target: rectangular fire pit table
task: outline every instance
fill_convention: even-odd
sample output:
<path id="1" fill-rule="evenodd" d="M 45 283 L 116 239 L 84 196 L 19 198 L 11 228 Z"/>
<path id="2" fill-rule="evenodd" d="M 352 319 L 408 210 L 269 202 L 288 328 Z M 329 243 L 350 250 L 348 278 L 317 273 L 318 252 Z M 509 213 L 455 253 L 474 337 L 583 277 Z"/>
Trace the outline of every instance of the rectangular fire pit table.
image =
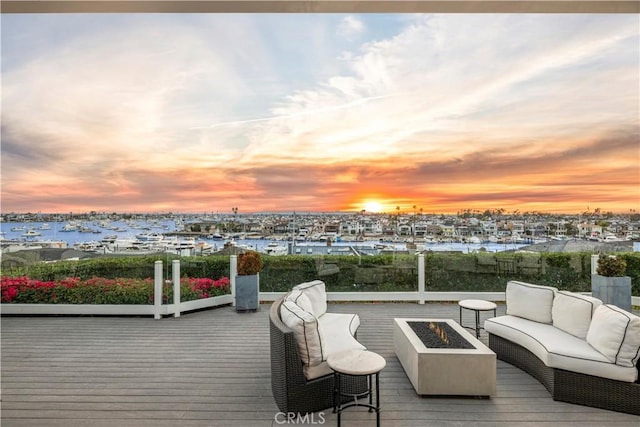
<path id="1" fill-rule="evenodd" d="M 393 335 L 395 352 L 414 388 L 419 395 L 446 395 L 489 396 L 496 394 L 496 354 L 452 319 L 395 318 Z M 459 348 L 463 346 L 470 348 Z"/>

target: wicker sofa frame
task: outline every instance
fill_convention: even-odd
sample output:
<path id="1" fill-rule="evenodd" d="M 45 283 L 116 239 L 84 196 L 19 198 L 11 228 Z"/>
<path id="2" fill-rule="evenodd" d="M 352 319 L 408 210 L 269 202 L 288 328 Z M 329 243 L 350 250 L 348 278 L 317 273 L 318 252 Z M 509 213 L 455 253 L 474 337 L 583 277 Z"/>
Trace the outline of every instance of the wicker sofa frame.
<path id="1" fill-rule="evenodd" d="M 496 335 L 489 333 L 489 346 L 496 354 L 498 358 L 523 370 L 538 380 L 551 394 L 554 400 L 621 412 L 640 415 L 640 378 L 634 383 L 614 380 L 548 367 L 530 351 L 515 343 Z M 640 374 L 640 365 L 636 365 L 638 369 Z"/>
<path id="2" fill-rule="evenodd" d="M 281 297 L 272 304 L 270 310 L 270 340 L 272 393 L 278 407 L 282 412 L 299 414 L 316 412 L 333 407 L 333 401 L 334 379 L 332 374 L 311 380 L 307 380 L 303 371 L 303 365 L 298 353 L 297 346 L 293 331 L 284 324 L 280 317 L 280 307 L 285 297 Z M 345 376 L 341 382 L 343 392 L 351 394 L 361 393 L 367 389 L 367 382 L 366 377 L 357 377 Z M 343 403 L 349 398 L 344 397 Z"/>

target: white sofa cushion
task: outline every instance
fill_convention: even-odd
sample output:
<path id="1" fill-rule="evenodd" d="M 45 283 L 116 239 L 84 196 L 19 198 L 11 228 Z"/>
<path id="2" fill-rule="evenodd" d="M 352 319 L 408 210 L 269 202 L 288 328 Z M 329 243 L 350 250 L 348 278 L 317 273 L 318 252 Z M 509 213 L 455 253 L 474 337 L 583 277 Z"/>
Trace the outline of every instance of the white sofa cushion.
<path id="1" fill-rule="evenodd" d="M 486 320 L 484 324 L 486 331 L 520 345 L 530 351 L 547 366 L 626 382 L 635 382 L 639 376 L 636 368 L 617 365 L 608 360 L 605 356 L 591 346 L 584 340 L 567 333 L 551 325 L 532 321 L 520 317 L 507 315 Z"/>
<path id="2" fill-rule="evenodd" d="M 598 306 L 602 304 L 602 301 L 593 297 L 566 291 L 560 291 L 555 294 L 552 306 L 552 312 L 553 326 L 573 335 L 580 338 L 585 339 L 589 328 L 594 311 Z"/>
<path id="3" fill-rule="evenodd" d="M 326 313 L 327 307 L 325 283 L 319 280 L 314 280 L 316 281 L 307 282 L 294 286 L 292 290 L 299 290 L 307 296 L 311 303 L 312 307 L 311 313 L 316 317 L 319 317 Z"/>
<path id="4" fill-rule="evenodd" d="M 586 341 L 597 350 L 605 356 L 608 360 L 621 366 L 634 367 L 640 356 L 640 317 L 634 315 L 613 305 L 601 305 L 595 310 L 591 324 L 586 337 Z"/>
<path id="5" fill-rule="evenodd" d="M 506 291 L 506 299 L 507 307 L 506 314 L 520 317 L 542 323 L 552 324 L 552 306 L 554 297 L 557 289 L 552 287 L 542 286 L 516 281 L 508 281 Z"/>
<path id="6" fill-rule="evenodd" d="M 313 308 L 312 304 L 307 295 L 298 289 L 292 289 L 285 297 L 285 301 L 292 301 L 306 312 L 313 313 Z"/>
<path id="7" fill-rule="evenodd" d="M 293 330 L 297 345 L 300 358 L 305 366 L 311 366 L 319 364 L 325 359 L 322 350 L 321 335 L 319 329 L 319 324 L 315 316 L 304 310 L 294 302 L 285 300 L 282 304 L 280 310 L 281 319 L 286 326 Z"/>

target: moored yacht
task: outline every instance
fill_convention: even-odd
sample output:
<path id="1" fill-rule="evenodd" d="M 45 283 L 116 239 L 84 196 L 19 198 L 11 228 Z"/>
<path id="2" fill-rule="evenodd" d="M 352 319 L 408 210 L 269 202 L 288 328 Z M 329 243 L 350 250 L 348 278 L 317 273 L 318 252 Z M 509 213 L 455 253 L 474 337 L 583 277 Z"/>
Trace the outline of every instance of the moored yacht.
<path id="1" fill-rule="evenodd" d="M 30 228 L 21 235 L 24 237 L 34 237 L 41 236 L 41 233 L 32 228 Z"/>
<path id="2" fill-rule="evenodd" d="M 78 230 L 78 228 L 77 224 L 70 223 L 66 223 L 60 230 L 62 232 L 73 232 Z"/>
<path id="3" fill-rule="evenodd" d="M 136 235 L 136 238 L 141 241 L 150 241 L 156 242 L 160 241 L 164 239 L 164 235 L 161 233 L 141 233 Z"/>
<path id="4" fill-rule="evenodd" d="M 274 256 L 287 255 L 288 253 L 288 248 L 285 246 L 281 245 L 276 242 L 271 242 L 262 250 L 265 254 Z"/>
<path id="5" fill-rule="evenodd" d="M 116 235 L 110 235 L 106 236 L 101 239 L 101 243 L 107 243 L 107 244 L 111 243 L 111 244 L 115 242 L 117 240 L 118 236 Z"/>

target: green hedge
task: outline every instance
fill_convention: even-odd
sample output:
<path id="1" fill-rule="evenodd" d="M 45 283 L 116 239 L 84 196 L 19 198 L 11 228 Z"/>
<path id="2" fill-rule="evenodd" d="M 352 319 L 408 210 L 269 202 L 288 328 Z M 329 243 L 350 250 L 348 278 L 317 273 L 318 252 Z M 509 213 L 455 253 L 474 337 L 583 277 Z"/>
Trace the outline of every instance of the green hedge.
<path id="1" fill-rule="evenodd" d="M 552 286 L 565 290 L 581 292 L 591 292 L 591 253 L 474 253 L 470 254 L 433 252 L 425 255 L 425 286 L 428 291 L 468 291 L 487 292 L 504 291 L 508 280 L 517 280 Z M 380 255 L 367 257 L 339 256 L 309 257 L 305 256 L 267 257 L 260 281 L 262 291 L 286 291 L 296 284 L 320 278 L 326 283 L 329 290 L 336 291 L 417 291 L 417 257 L 410 255 Z M 618 254 L 627 261 L 627 275 L 632 277 L 632 295 L 640 295 L 640 253 Z"/>
<path id="2" fill-rule="evenodd" d="M 474 253 L 470 254 L 433 252 L 425 255 L 426 290 L 431 291 L 504 291 L 507 281 L 518 280 L 557 287 L 564 290 L 587 292 L 591 290 L 590 277 L 590 267 L 591 253 Z M 384 255 L 360 257 L 342 255 L 320 256 L 293 255 L 289 256 L 264 256 L 264 268 L 260 275 L 261 291 L 268 292 L 286 291 L 298 283 L 318 279 L 323 280 L 330 291 L 416 291 L 418 270 L 417 257 L 412 255 Z M 41 263 L 4 269 L 3 275 L 24 276 L 40 280 L 60 280 L 66 277 L 75 277 L 86 279 L 93 277 L 116 278 L 140 278 L 153 277 L 154 260 L 162 260 L 165 277 L 171 278 L 171 261 L 179 258 L 181 262 L 181 276 L 186 277 L 205 277 L 215 279 L 229 276 L 229 256 L 179 257 L 164 256 L 104 258 L 78 261 L 66 261 L 48 264 Z M 640 297 L 640 253 L 617 254 L 627 262 L 626 274 L 632 278 L 632 294 Z"/>
<path id="3" fill-rule="evenodd" d="M 75 261 L 62 261 L 54 263 L 36 263 L 31 265 L 3 268 L 3 275 L 16 276 L 25 276 L 35 279 L 45 281 L 61 280 L 68 277 L 76 277 L 84 280 L 95 277 L 112 278 L 143 278 L 154 277 L 154 263 L 159 260 L 163 262 L 163 271 L 166 278 L 171 278 L 171 264 L 174 259 L 180 259 L 181 277 L 205 277 L 216 279 L 223 277 L 229 277 L 229 256 L 193 257 L 185 257 L 158 255 L 156 256 L 109 257 L 104 257 Z"/>

